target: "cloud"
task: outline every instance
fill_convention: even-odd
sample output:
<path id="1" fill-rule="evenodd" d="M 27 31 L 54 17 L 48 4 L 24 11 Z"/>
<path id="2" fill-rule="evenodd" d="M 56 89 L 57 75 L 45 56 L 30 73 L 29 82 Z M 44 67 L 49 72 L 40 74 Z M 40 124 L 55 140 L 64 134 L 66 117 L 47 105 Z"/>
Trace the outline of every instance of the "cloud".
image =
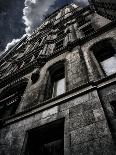
<path id="1" fill-rule="evenodd" d="M 50 11 L 54 11 L 53 5 L 54 5 L 57 0 L 25 0 L 25 8 L 23 10 L 23 16 L 22 18 L 25 25 L 26 26 L 25 31 L 26 34 L 29 35 L 35 30 L 33 29 L 36 29 L 41 22 L 42 24 L 42 22 L 44 18 L 49 12 Z M 19 42 L 21 38 L 19 39 L 14 39 L 9 43 L 7 45 L 5 51 L 6 51 L 13 46 L 18 42 Z M 82 5 L 80 6 L 84 6 L 88 4 L 88 0 L 73 0 L 73 2 Z"/>
<path id="2" fill-rule="evenodd" d="M 46 16 L 50 7 L 51 7 L 51 8 L 53 11 L 52 4 L 53 6 L 56 0 L 25 0 L 25 8 L 23 10 L 23 21 L 26 27 L 25 29 L 25 33 L 28 35 L 30 35 L 33 31 L 34 29 L 38 27 L 39 24 L 43 21 L 44 17 L 45 16 Z M 19 42 L 22 38 L 22 37 L 18 39 L 14 39 L 9 43 L 8 43 L 5 49 L 6 52 L 9 48 L 13 47 L 17 42 Z"/>
<path id="3" fill-rule="evenodd" d="M 25 26 L 26 24 L 26 26 L 25 30 L 28 35 L 30 35 L 33 31 L 34 29 L 38 27 L 38 25 L 42 22 L 44 18 L 49 12 L 50 9 L 51 12 L 54 11 L 53 5 L 54 5 L 56 1 L 59 1 L 57 0 L 25 0 L 25 8 L 23 10 L 23 18 L 22 16 Z M 74 4 L 76 1 L 76 3 L 82 5 L 80 6 L 84 6 L 88 4 L 89 4 L 88 1 L 89 0 L 73 0 Z M 59 2 L 60 4 L 60 1 Z"/>
<path id="4" fill-rule="evenodd" d="M 13 39 L 12 41 L 8 43 L 5 49 L 5 52 L 11 48 L 23 38 L 27 35 L 25 33 L 21 38 L 17 39 Z"/>
<path id="5" fill-rule="evenodd" d="M 23 10 L 23 17 L 24 23 L 26 26 L 25 30 L 27 34 L 31 34 L 36 27 L 37 29 L 37 27 L 42 21 L 48 12 L 49 8 L 51 7 L 52 10 L 52 7 L 54 4 L 56 0 L 25 0 L 25 8 Z"/>
<path id="6" fill-rule="evenodd" d="M 85 6 L 89 4 L 88 0 L 73 0 L 73 2 L 81 5 L 81 6 Z"/>
<path id="7" fill-rule="evenodd" d="M 12 47 L 18 42 L 21 40 L 19 39 L 13 39 L 12 41 L 8 43 L 5 49 L 5 51 L 6 51 Z"/>

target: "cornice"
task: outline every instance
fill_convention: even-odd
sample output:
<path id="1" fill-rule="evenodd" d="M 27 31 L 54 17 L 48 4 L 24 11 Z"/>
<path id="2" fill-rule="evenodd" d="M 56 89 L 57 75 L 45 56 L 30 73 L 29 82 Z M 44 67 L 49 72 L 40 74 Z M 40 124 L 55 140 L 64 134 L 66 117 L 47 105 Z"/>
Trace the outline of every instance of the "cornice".
<path id="1" fill-rule="evenodd" d="M 116 22 L 112 22 L 110 23 L 96 31 L 92 33 L 91 33 L 88 35 L 80 39 L 77 39 L 72 42 L 68 42 L 67 46 L 61 48 L 55 51 L 51 54 L 49 54 L 48 59 L 52 59 L 52 58 L 57 56 L 67 51 L 70 52 L 71 52 L 71 50 L 75 47 L 79 45 L 79 46 L 84 44 L 86 42 L 93 39 L 94 38 L 104 33 L 113 28 L 115 28 L 116 24 Z"/>
<path id="2" fill-rule="evenodd" d="M 15 51 L 16 53 L 16 49 L 23 41 L 24 43 L 24 39 L 25 41 L 27 37 L 26 35 L 25 37 L 21 39 L 18 43 L 15 43 L 17 44 L 13 46 L 10 50 L 6 51 L 3 57 L 1 58 L 0 63 L 5 60 L 6 60 L 14 54 Z"/>
<path id="3" fill-rule="evenodd" d="M 5 106 L 11 103 L 11 105 L 13 101 L 14 102 L 18 100 L 19 99 L 18 96 L 20 94 L 17 94 L 13 95 L 9 97 L 4 100 L 1 100 L 0 103 L 1 106 Z"/>
<path id="4" fill-rule="evenodd" d="M 48 20 L 57 13 L 62 9 L 71 4 L 68 3 L 63 6 L 59 8 L 51 14 L 46 17 L 45 20 Z"/>
<path id="5" fill-rule="evenodd" d="M 3 123 L 3 127 L 18 121 L 30 116 L 31 116 L 37 113 L 41 112 L 54 106 L 56 106 L 68 101 L 75 98 L 90 92 L 96 89 L 96 86 L 91 85 L 91 83 L 87 83 L 89 84 L 84 85 L 79 88 L 76 88 L 72 90 L 68 91 L 67 92 L 63 94 L 58 96 L 58 97 L 53 98 L 43 102 L 40 104 L 39 102 L 39 104 L 24 110 L 24 111 L 21 112 L 16 114 L 15 115 L 0 121 L 4 122 Z"/>
<path id="6" fill-rule="evenodd" d="M 39 34 L 40 38 L 41 38 L 46 35 L 46 36 L 50 33 L 49 30 L 58 28 L 62 27 L 60 26 L 65 24 L 66 22 L 67 24 L 67 25 L 63 27 L 65 28 L 71 24 L 73 23 L 76 23 L 74 22 L 73 22 L 69 24 L 69 22 L 68 24 L 67 22 L 78 17 L 79 16 L 85 11 L 90 10 L 91 12 L 90 6 L 88 6 L 80 10 L 76 10 L 72 12 L 74 13 L 68 17 L 67 18 L 62 20 L 58 23 L 55 25 L 51 24 L 50 28 L 49 26 L 44 28 L 40 30 L 37 30 L 33 33 L 35 33 L 35 36 L 34 36 L 29 40 L 29 42 L 34 40 L 32 39 L 35 39 Z M 13 51 L 9 53 L 11 54 L 4 58 L 6 59 L 8 59 L 6 58 L 14 54 L 14 52 L 16 52 L 15 48 L 16 49 L 16 47 L 20 44 L 18 43 L 14 48 L 9 51 Z M 31 51 L 32 54 L 32 51 L 36 50 L 34 49 L 33 48 L 28 54 L 28 56 Z M 52 42 L 53 44 L 53 39 L 52 41 L 46 41 L 47 44 L 47 42 L 50 43 Z M 22 39 L 20 43 L 23 43 L 21 42 L 25 39 Z M 39 33 L 36 37 L 36 35 L 39 31 Z M 23 52 L 24 52 L 24 50 L 20 50 Z M 18 52 L 20 49 L 17 50 Z M 20 60 L 23 59 L 22 57 Z"/>
<path id="7" fill-rule="evenodd" d="M 21 84 L 23 80 L 23 82 L 28 82 L 28 79 L 24 77 L 20 77 L 22 78 L 19 78 L 13 81 L 4 87 L 4 89 L 6 89 L 18 84 Z"/>
<path id="8" fill-rule="evenodd" d="M 84 8 L 83 9 L 74 11 L 72 15 L 71 15 L 65 19 L 61 17 L 62 18 L 57 20 L 60 20 L 57 24 L 53 26 L 54 29 L 60 27 L 60 26 L 65 24 L 69 21 L 74 19 L 78 17 L 83 13 L 88 10 L 89 11 L 91 12 L 89 13 L 93 13 L 93 12 L 90 8 L 90 6 L 88 6 Z M 61 21 L 61 19 L 62 19 L 62 20 Z"/>
<path id="9" fill-rule="evenodd" d="M 76 10 L 72 11 L 72 15 L 71 15 L 65 19 L 62 17 L 57 20 L 61 19 L 60 20 L 60 22 L 58 22 L 58 23 L 54 25 L 53 21 L 52 23 L 53 23 L 50 27 L 46 27 L 39 30 L 38 29 L 33 32 L 33 36 L 35 33 L 35 36 L 37 32 L 40 32 L 40 35 L 43 35 L 41 34 L 46 35 L 44 34 L 48 32 L 45 32 L 44 28 L 45 29 L 47 30 L 45 31 L 49 31 L 49 29 L 55 29 L 61 27 L 61 25 L 63 25 L 69 21 L 73 19 L 78 17 L 79 16 L 84 12 L 88 10 L 92 12 L 89 13 L 92 13 L 93 12 L 90 7 L 89 5 L 85 7 L 80 10 Z M 46 19 L 44 22 L 47 20 L 48 20 L 50 19 Z"/>

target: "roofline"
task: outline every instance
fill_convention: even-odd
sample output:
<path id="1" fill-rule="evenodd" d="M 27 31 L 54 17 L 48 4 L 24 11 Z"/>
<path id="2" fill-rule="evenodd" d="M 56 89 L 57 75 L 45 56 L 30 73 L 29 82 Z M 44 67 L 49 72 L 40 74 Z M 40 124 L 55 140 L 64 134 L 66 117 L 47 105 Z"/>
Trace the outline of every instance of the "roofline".
<path id="1" fill-rule="evenodd" d="M 22 38 L 20 38 L 22 39 L 18 41 L 20 42 L 18 42 L 12 47 L 3 53 L 0 57 L 0 64 L 1 62 L 4 58 L 5 57 L 11 53 L 20 43 L 23 43 L 21 42 L 27 38 L 27 35 L 25 36 Z"/>
<path id="2" fill-rule="evenodd" d="M 44 20 L 45 20 L 56 13 L 57 12 L 67 6 L 72 4 L 73 3 L 68 3 L 64 5 L 56 10 L 52 13 L 47 16 L 46 16 Z M 75 4 L 75 3 L 74 2 L 74 4 Z"/>

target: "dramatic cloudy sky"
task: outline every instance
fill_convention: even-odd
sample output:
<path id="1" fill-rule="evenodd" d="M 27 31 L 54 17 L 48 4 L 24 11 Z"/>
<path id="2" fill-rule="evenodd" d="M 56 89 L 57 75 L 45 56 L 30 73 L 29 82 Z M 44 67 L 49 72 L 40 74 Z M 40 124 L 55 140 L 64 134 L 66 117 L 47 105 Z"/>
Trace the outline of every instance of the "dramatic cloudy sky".
<path id="1" fill-rule="evenodd" d="M 88 0 L 0 0 L 0 51 L 3 51 L 5 48 L 7 44 L 8 44 L 7 48 L 12 44 L 16 42 L 25 34 L 30 34 L 42 21 L 45 17 L 46 16 L 54 11 L 59 8 L 68 3 L 75 2 L 83 7 L 84 6 L 88 4 Z M 13 43 L 9 44 L 7 43 L 11 42 Z"/>

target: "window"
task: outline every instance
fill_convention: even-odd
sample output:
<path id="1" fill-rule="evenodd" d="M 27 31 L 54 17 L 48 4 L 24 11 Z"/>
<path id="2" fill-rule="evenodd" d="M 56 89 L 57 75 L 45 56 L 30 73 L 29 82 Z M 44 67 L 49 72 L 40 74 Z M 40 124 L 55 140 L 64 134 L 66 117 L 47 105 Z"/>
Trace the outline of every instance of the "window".
<path id="1" fill-rule="evenodd" d="M 39 44 L 39 46 L 42 40 L 42 38 L 40 38 L 37 40 L 37 44 Z"/>
<path id="2" fill-rule="evenodd" d="M 64 37 L 64 25 L 60 25 L 60 27 L 57 33 L 57 38 L 55 48 L 55 50 L 57 50 L 63 47 Z"/>
<path id="3" fill-rule="evenodd" d="M 116 101 L 112 101 L 110 104 L 113 111 L 116 116 Z"/>
<path id="4" fill-rule="evenodd" d="M 18 101 L 19 103 L 20 97 L 17 95 L 19 94 L 14 94 L 10 96 L 1 101 L 0 102 L 1 106 L 0 111 L 0 119 L 3 118 L 7 118 L 9 116 L 13 115 L 16 110 L 16 109 L 18 105 Z"/>
<path id="5" fill-rule="evenodd" d="M 95 31 L 91 24 L 88 25 L 81 29 L 83 32 L 85 36 L 86 36 L 94 32 Z"/>
<path id="6" fill-rule="evenodd" d="M 52 95 L 53 97 L 63 94 L 65 91 L 65 82 L 64 71 L 62 67 L 61 69 L 57 70 L 57 72 L 53 77 L 53 90 Z"/>
<path id="7" fill-rule="evenodd" d="M 40 73 L 38 69 L 37 70 L 33 72 L 31 76 L 32 84 L 34 84 L 38 81 Z"/>
<path id="8" fill-rule="evenodd" d="M 26 81 L 20 81 L 22 82 L 17 84 L 14 86 L 9 87 L 11 88 L 6 88 L 2 93 L 1 91 L 0 98 L 0 119 L 6 118 L 14 114 L 15 114 L 16 111 L 20 101 L 25 89 L 26 89 L 27 83 Z"/>
<path id="9" fill-rule="evenodd" d="M 64 30 L 59 30 L 57 34 L 57 38 L 59 37 L 63 37 L 61 36 L 64 35 Z"/>
<path id="10" fill-rule="evenodd" d="M 23 154 L 26 155 L 63 155 L 64 153 L 64 119 L 60 119 L 60 120 L 55 121 L 51 123 L 45 125 L 35 129 L 33 129 L 27 133 L 27 138 L 26 147 Z"/>
<path id="11" fill-rule="evenodd" d="M 103 40 L 97 43 L 96 42 L 96 46 L 95 44 L 93 48 L 92 46 L 92 51 L 93 51 L 96 58 L 100 64 L 106 75 L 110 75 L 116 73 L 116 54 L 115 49 L 112 45 L 112 40 L 111 40 L 105 39 L 107 40 Z"/>
<path id="12" fill-rule="evenodd" d="M 60 62 L 56 64 L 50 68 L 49 73 L 48 81 L 47 83 L 45 99 L 49 99 L 50 98 L 55 97 L 64 93 L 65 93 L 66 89 L 65 80 L 65 73 L 64 66 L 63 62 Z"/>
<path id="13" fill-rule="evenodd" d="M 57 41 L 55 46 L 55 50 L 57 50 L 61 48 L 63 48 L 63 43 L 64 39 Z"/>
<path id="14" fill-rule="evenodd" d="M 86 21 L 84 16 L 80 16 L 82 17 L 78 17 L 77 20 L 78 26 L 80 27 L 85 24 L 86 24 Z"/>

